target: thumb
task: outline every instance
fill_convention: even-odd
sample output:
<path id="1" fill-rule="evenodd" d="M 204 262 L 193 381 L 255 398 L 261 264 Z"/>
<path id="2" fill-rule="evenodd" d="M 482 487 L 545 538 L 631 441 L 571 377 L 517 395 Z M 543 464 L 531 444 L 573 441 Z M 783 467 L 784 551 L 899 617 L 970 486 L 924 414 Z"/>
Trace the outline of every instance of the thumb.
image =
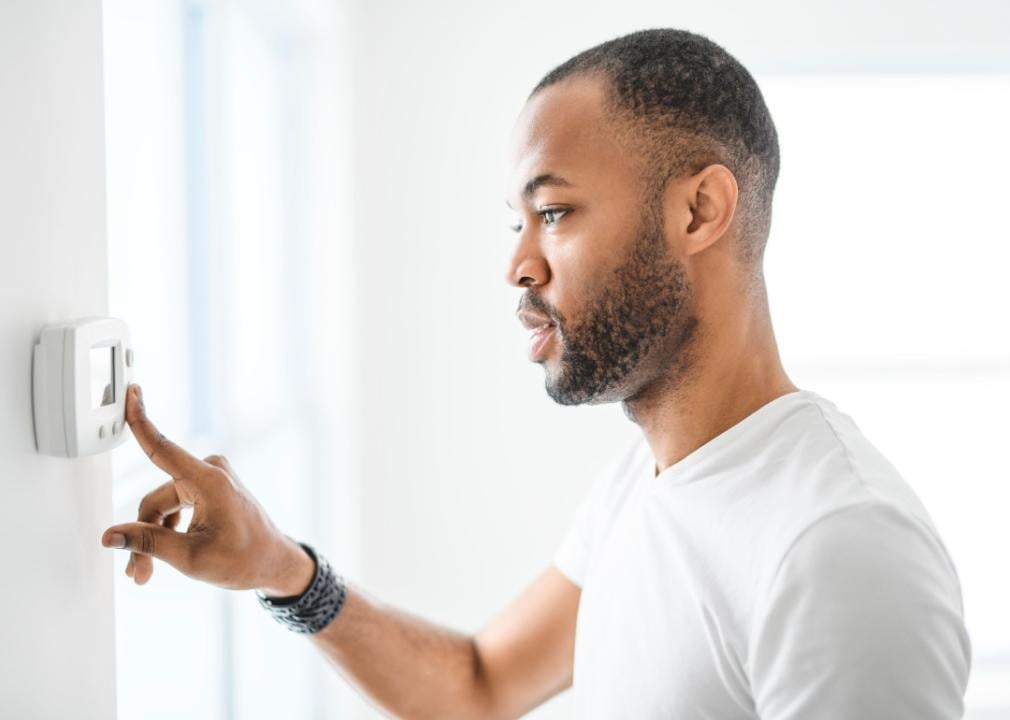
<path id="1" fill-rule="evenodd" d="M 192 539 L 185 533 L 181 533 L 159 524 L 137 522 L 112 526 L 104 532 L 101 541 L 104 547 L 123 549 L 158 558 L 185 573 L 188 569 Z"/>

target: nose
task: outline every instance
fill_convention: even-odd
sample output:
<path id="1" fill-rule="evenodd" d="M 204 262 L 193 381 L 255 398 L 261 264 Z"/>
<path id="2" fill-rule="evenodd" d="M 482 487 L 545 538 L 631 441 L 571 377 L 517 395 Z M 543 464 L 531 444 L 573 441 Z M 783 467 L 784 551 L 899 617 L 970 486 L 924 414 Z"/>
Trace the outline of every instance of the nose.
<path id="1" fill-rule="evenodd" d="M 505 276 L 506 282 L 515 287 L 525 288 L 535 285 L 545 285 L 550 279 L 550 268 L 545 258 L 537 251 L 535 243 L 524 241 L 521 236 L 516 249 L 509 263 Z"/>

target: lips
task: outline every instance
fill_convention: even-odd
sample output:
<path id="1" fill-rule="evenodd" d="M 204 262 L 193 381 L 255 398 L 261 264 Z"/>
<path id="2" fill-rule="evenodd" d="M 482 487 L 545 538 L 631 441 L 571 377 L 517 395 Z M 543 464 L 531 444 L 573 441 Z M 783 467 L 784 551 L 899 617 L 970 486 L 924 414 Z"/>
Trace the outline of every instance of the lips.
<path id="1" fill-rule="evenodd" d="M 556 325 L 551 319 L 544 315 L 530 310 L 522 310 L 517 313 L 518 318 L 525 328 L 531 331 L 529 347 L 529 356 L 531 361 L 537 361 L 542 357 L 548 343 L 555 336 Z"/>
<path id="2" fill-rule="evenodd" d="M 544 315 L 530 310 L 522 310 L 517 313 L 518 318 L 525 328 L 531 331 L 537 331 L 541 330 L 546 326 L 555 326 L 554 322 Z"/>
<path id="3" fill-rule="evenodd" d="M 552 324 L 548 324 L 532 332 L 530 339 L 529 350 L 529 357 L 531 361 L 539 361 L 546 353 L 544 352 L 548 343 L 555 334 L 555 326 Z"/>

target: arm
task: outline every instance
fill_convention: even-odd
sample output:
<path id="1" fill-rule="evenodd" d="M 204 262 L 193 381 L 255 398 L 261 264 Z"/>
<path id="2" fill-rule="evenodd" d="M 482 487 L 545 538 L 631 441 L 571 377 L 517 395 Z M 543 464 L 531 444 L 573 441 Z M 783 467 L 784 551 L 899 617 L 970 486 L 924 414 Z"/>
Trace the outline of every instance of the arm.
<path id="1" fill-rule="evenodd" d="M 351 585 L 341 613 L 311 640 L 345 678 L 380 708 L 399 717 L 478 718 L 516 717 L 571 685 L 575 624 L 580 588 L 550 566 L 477 635 L 471 636 L 441 627 L 382 603 Z M 241 482 L 225 458 L 215 455 L 201 461 L 164 437 L 148 419 L 137 386 L 130 386 L 127 396 L 127 420 L 137 440 L 153 462 L 173 478 L 147 495 L 140 505 L 137 522 L 113 526 L 104 532 L 101 544 L 131 551 L 126 573 L 142 586 L 153 573 L 153 558 L 161 558 L 188 576 L 229 589 L 259 589 L 271 596 L 298 595 L 308 586 L 313 573 L 312 561 L 297 544 L 280 532 Z M 184 533 L 175 530 L 182 507 L 193 507 L 192 521 Z"/>
<path id="2" fill-rule="evenodd" d="M 315 645 L 356 688 L 387 712 L 402 718 L 511 718 L 524 713 L 571 685 L 574 627 L 580 589 L 554 568 L 547 568 L 485 628 L 473 637 L 448 630 L 376 601 L 351 587 L 344 606 L 334 622 L 312 637 Z"/>

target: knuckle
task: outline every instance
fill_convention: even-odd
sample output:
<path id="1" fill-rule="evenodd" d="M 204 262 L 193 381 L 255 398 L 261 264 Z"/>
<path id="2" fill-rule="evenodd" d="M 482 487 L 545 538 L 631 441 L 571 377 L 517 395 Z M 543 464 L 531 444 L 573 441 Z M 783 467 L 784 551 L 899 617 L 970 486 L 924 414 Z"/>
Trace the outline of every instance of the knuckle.
<path id="1" fill-rule="evenodd" d="M 222 467 L 226 462 L 225 456 L 218 454 L 213 454 L 208 456 L 203 460 L 206 462 L 217 467 Z"/>
<path id="2" fill-rule="evenodd" d="M 162 433 L 159 433 L 155 439 L 149 456 L 152 460 L 159 452 L 163 452 L 172 446 L 172 442 Z"/>
<path id="3" fill-rule="evenodd" d="M 208 472 L 208 476 L 215 482 L 218 484 L 227 484 L 231 482 L 231 478 L 228 472 L 219 466 L 216 466 Z"/>
<path id="4" fill-rule="evenodd" d="M 152 555 L 155 551 L 155 541 L 153 531 L 149 528 L 143 528 L 140 537 L 140 544 L 139 551 L 146 555 Z"/>

